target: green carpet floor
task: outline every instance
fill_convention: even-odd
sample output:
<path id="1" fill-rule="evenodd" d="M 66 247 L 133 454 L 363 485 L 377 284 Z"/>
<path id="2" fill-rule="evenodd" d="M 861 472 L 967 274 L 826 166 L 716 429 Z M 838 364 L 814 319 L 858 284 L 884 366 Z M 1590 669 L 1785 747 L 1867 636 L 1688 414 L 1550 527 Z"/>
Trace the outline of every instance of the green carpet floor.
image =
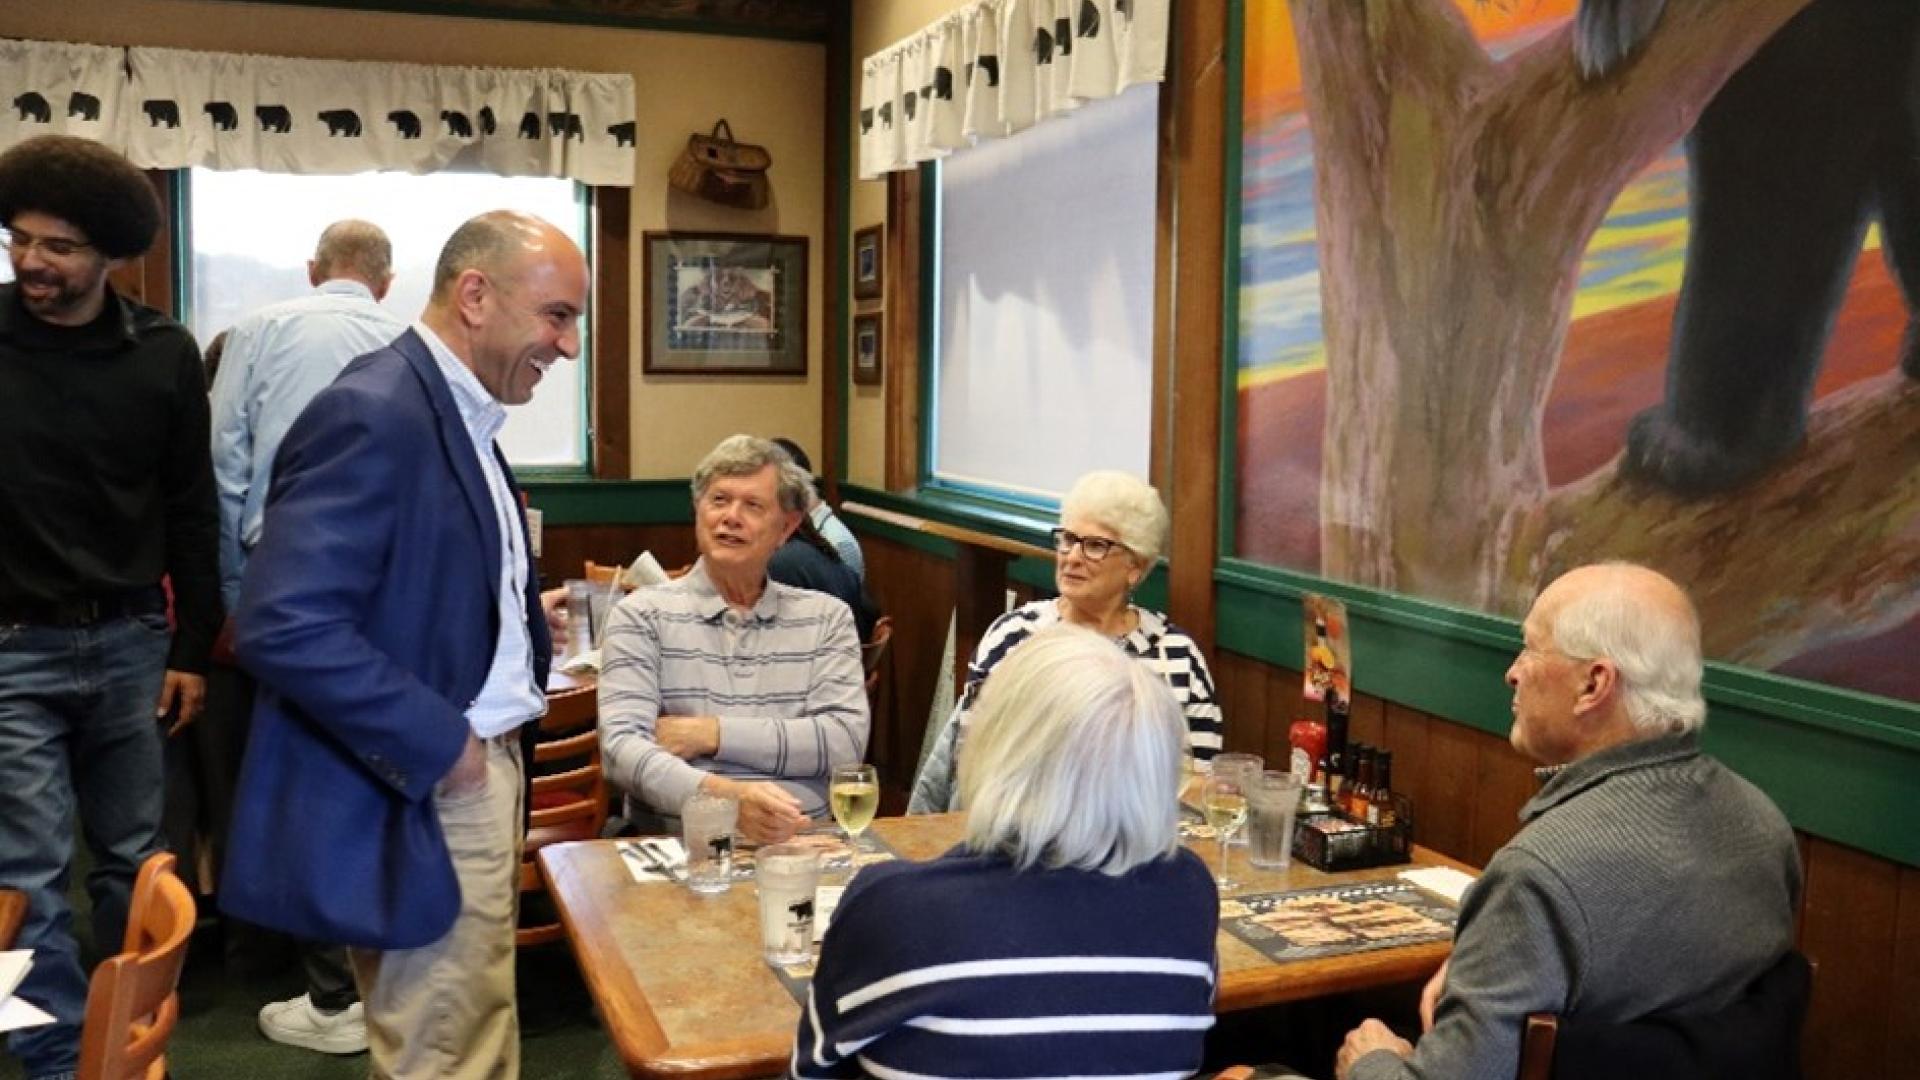
<path id="1" fill-rule="evenodd" d="M 181 984 L 182 1018 L 169 1054 L 169 1072 L 173 1080 L 358 1080 L 367 1076 L 367 1056 L 329 1056 L 275 1044 L 259 1034 L 254 1019 L 261 1004 L 301 994 L 304 987 L 296 965 L 271 978 L 233 979 L 224 974 L 218 926 L 204 919 L 202 930 L 195 935 Z M 518 977 L 522 1039 L 522 1076 L 532 1080 L 616 1080 L 626 1075 L 594 1012 L 592 1003 L 565 944 L 556 944 L 522 953 Z M 0 1053 L 0 1080 L 19 1080 L 21 1072 L 17 1061 Z"/>

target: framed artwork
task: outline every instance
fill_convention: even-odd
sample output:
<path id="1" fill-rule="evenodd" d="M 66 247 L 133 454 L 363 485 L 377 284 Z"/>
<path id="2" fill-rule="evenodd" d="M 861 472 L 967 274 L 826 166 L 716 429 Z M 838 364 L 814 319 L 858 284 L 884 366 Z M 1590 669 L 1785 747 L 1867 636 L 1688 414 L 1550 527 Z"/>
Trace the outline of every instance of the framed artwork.
<path id="1" fill-rule="evenodd" d="M 884 226 L 878 224 L 855 231 L 852 262 L 854 267 L 853 294 L 856 299 L 877 300 L 882 297 L 884 280 L 883 246 Z"/>
<path id="2" fill-rule="evenodd" d="M 855 384 L 872 385 L 882 382 L 882 340 L 883 318 L 882 313 L 855 314 L 853 322 L 852 380 Z"/>
<path id="3" fill-rule="evenodd" d="M 647 232 L 644 236 L 643 268 L 645 285 L 643 371 L 653 373 L 805 376 L 807 369 L 807 238 L 794 236 L 668 232 Z"/>

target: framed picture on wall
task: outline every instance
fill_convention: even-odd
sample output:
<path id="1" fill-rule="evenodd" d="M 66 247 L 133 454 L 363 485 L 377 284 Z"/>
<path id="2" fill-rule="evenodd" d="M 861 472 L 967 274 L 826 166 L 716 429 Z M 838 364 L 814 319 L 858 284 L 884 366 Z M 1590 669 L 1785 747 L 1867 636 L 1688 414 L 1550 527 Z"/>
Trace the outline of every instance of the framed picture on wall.
<path id="1" fill-rule="evenodd" d="M 884 226 L 877 224 L 859 230 L 855 233 L 852 260 L 854 272 L 853 283 L 853 294 L 856 299 L 875 300 L 882 298 L 884 279 L 883 246 Z"/>
<path id="2" fill-rule="evenodd" d="M 647 232 L 644 236 L 643 268 L 645 285 L 643 371 L 650 373 L 724 374 L 804 376 L 807 370 L 807 238 L 794 236 L 668 232 Z"/>
<path id="3" fill-rule="evenodd" d="M 883 317 L 881 313 L 855 314 L 853 322 L 852 382 L 865 385 L 878 384 L 882 381 L 882 343 Z"/>

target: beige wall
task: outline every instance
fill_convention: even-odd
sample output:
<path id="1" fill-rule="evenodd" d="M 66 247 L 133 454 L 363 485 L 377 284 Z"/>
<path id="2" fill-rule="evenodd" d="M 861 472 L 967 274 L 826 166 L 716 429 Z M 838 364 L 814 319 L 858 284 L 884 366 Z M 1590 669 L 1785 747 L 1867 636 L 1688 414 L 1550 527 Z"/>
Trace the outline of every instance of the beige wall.
<path id="1" fill-rule="evenodd" d="M 788 434 L 813 449 L 821 439 L 824 178 L 825 48 L 821 45 L 647 31 L 194 0 L 56 0 L 42 4 L 0 0 L 0 36 L 117 45 L 136 44 L 294 56 L 513 67 L 549 66 L 633 74 L 639 130 L 633 207 L 632 458 L 634 477 L 684 477 L 712 444 L 734 431 Z M 807 379 L 648 377 L 641 375 L 641 233 L 664 229 L 798 234 L 809 238 L 809 374 Z M 700 202 L 666 187 L 665 174 L 693 129 L 705 130 L 724 115 L 738 137 L 767 145 L 773 156 L 773 202 L 763 211 L 734 211 Z"/>
<path id="2" fill-rule="evenodd" d="M 862 64 L 867 57 L 921 29 L 946 14 L 962 6 L 968 0 L 853 0 L 851 10 L 851 130 L 855 143 L 855 171 L 857 176 L 858 109 Z M 849 386 L 847 474 L 852 482 L 877 488 L 884 487 L 885 419 L 883 385 Z M 849 219 L 850 231 L 886 221 L 886 184 L 884 180 L 861 181 L 853 180 Z"/>

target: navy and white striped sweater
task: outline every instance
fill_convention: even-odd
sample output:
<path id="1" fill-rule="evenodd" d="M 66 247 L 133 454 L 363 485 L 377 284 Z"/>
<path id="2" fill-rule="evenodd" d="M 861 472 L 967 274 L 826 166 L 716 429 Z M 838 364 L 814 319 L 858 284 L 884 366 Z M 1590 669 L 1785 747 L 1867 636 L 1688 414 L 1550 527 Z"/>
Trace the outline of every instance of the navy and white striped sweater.
<path id="1" fill-rule="evenodd" d="M 1185 849 L 1119 877 L 1072 869 L 1015 871 L 1005 858 L 977 856 L 958 848 L 932 863 L 889 862 L 862 869 L 836 909 L 800 1022 L 790 1072 L 797 1079 L 870 1076 L 900 1080 L 941 1078 L 1068 1077 L 1186 1078 L 1201 1066 L 1204 1034 L 1214 1022 L 1218 895 L 1204 863 Z"/>

